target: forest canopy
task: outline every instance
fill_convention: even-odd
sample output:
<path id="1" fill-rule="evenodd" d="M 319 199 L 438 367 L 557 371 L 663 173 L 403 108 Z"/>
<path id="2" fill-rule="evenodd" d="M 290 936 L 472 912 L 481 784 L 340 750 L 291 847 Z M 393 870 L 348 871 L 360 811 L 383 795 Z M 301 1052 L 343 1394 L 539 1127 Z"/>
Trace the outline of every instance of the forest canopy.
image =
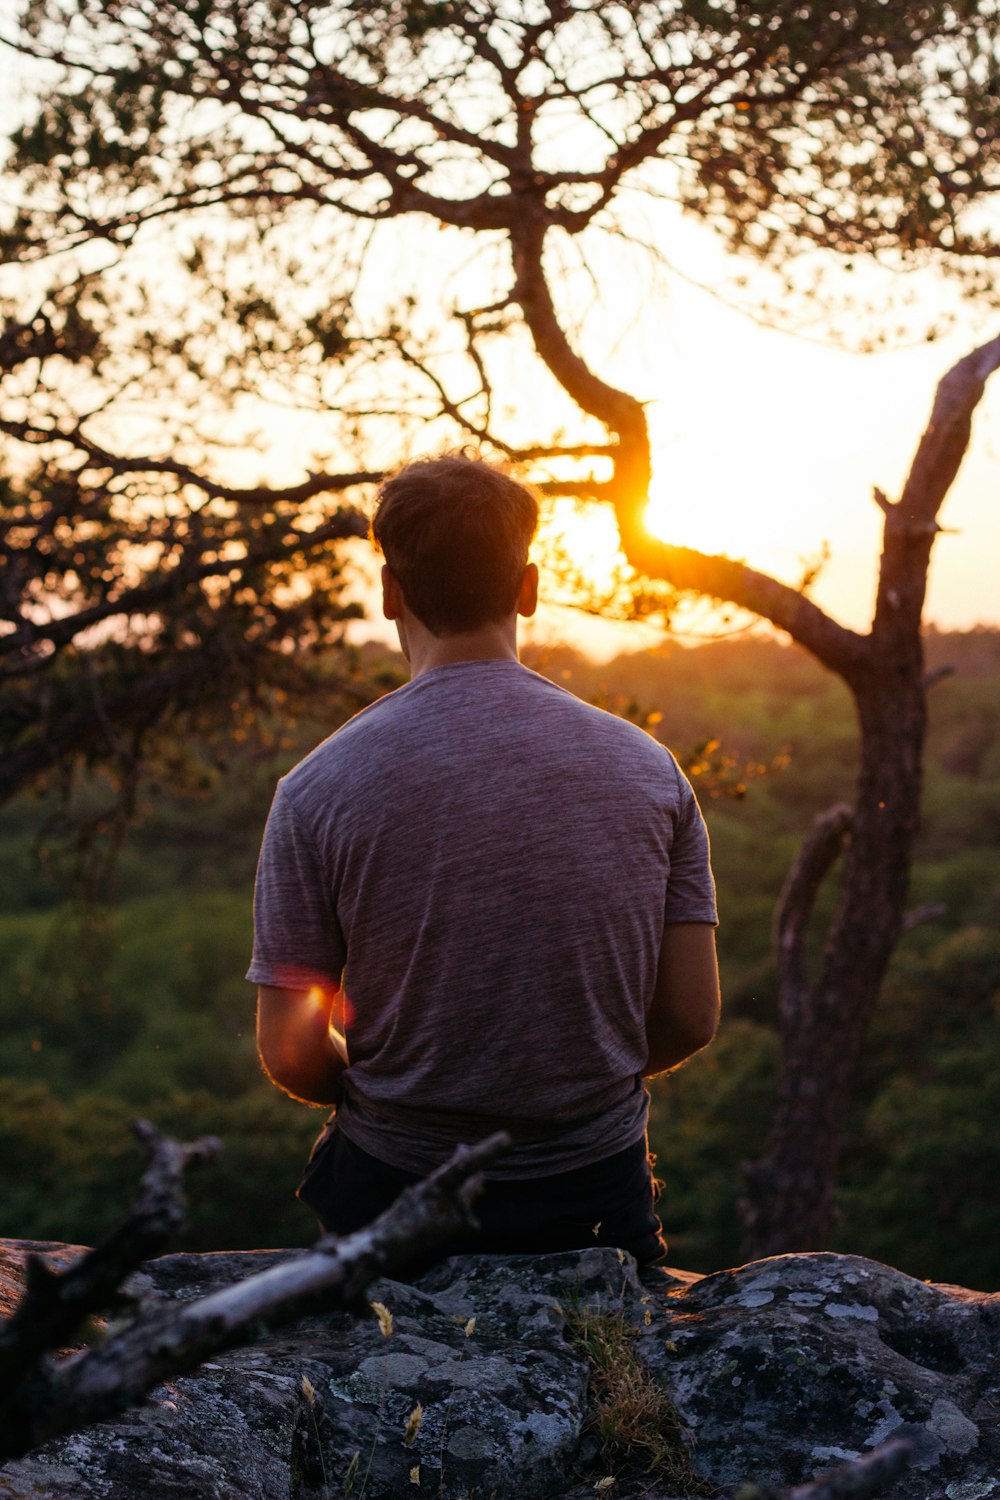
<path id="1" fill-rule="evenodd" d="M 0 433 L 5 438 L 0 540 L 7 561 L 0 605 L 0 670 L 3 674 L 1 797 L 82 752 L 130 771 L 155 727 L 234 719 L 283 693 L 321 690 L 301 674 L 307 652 L 329 648 L 351 610 L 334 543 L 363 534 L 372 481 L 409 454 L 463 441 L 518 461 L 545 492 L 614 502 L 631 560 L 664 578 L 642 604 L 661 607 L 678 586 L 731 594 L 786 626 L 802 614 L 795 595 L 652 542 L 641 526 L 652 461 L 642 394 L 609 384 L 593 301 L 631 281 L 637 309 L 671 266 L 670 212 L 680 208 L 815 301 L 818 265 L 937 266 L 984 306 L 995 306 L 995 236 L 987 208 L 997 184 L 996 0 L 958 6 L 864 0 L 848 7 L 543 0 L 269 4 L 248 0 L 192 5 L 28 0 L 3 33 L 20 58 L 26 88 L 7 160 L 0 282 Z M 771 310 L 795 318 L 795 295 Z"/>

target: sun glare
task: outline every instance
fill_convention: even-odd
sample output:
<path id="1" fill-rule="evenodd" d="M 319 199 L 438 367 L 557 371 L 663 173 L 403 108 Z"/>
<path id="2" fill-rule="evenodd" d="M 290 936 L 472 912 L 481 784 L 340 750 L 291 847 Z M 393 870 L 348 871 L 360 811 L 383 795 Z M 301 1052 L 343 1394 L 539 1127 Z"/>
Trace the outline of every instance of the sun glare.
<path id="1" fill-rule="evenodd" d="M 746 556 L 755 541 L 759 544 L 761 527 L 761 508 L 750 504 L 745 490 L 734 487 L 728 490 L 717 488 L 709 501 L 703 497 L 701 503 L 692 503 L 691 496 L 698 494 L 698 488 L 678 489 L 675 475 L 667 479 L 662 471 L 654 472 L 644 522 L 650 533 L 661 540 L 681 546 L 693 547 L 707 553 Z"/>
<path id="2" fill-rule="evenodd" d="M 563 498 L 554 502 L 539 532 L 539 558 L 556 580 L 569 580 L 593 588 L 596 593 L 610 592 L 627 563 L 621 549 L 614 509 L 609 505 Z M 711 504 L 691 505 L 688 497 L 682 500 L 673 482 L 654 477 L 644 518 L 648 531 L 662 540 L 712 553 L 745 556 L 760 539 L 761 523 L 759 508 L 749 506 L 745 492 L 713 497 Z"/>
<path id="3" fill-rule="evenodd" d="M 609 505 L 583 502 L 566 497 L 555 500 L 543 521 L 539 533 L 539 551 L 542 563 L 558 579 L 573 575 L 574 581 L 592 587 L 597 593 L 610 590 L 623 561 L 614 511 Z"/>

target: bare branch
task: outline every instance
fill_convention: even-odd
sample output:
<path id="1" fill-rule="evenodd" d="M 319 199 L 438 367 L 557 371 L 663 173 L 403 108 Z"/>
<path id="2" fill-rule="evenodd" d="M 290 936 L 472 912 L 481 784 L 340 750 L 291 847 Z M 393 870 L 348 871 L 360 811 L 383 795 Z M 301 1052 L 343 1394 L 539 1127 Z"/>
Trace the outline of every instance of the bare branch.
<path id="1" fill-rule="evenodd" d="M 211 1354 L 251 1341 L 266 1330 L 320 1307 L 349 1305 L 379 1276 L 473 1224 L 472 1204 L 482 1185 L 482 1169 L 510 1145 L 509 1136 L 500 1132 L 475 1145 L 459 1147 L 445 1164 L 423 1182 L 407 1190 L 371 1225 L 341 1240 L 326 1235 L 314 1249 L 191 1303 L 162 1303 L 140 1312 L 134 1322 L 99 1345 L 53 1364 L 44 1361 L 12 1384 L 13 1367 L 0 1394 L 0 1460 L 15 1459 L 52 1437 L 70 1432 L 126 1408 L 163 1380 L 193 1369 Z M 44 1270 L 45 1296 L 50 1303 L 59 1297 L 59 1285 L 71 1278 L 83 1282 L 89 1273 L 74 1266 L 62 1275 Z M 132 1217 L 148 1212 L 151 1223 L 164 1224 L 164 1195 L 157 1186 L 146 1204 L 142 1198 Z M 82 1310 L 96 1305 L 95 1298 L 79 1292 L 74 1304 Z M 28 1320 L 27 1298 L 43 1295 L 29 1293 L 14 1319 Z M 118 1255 L 126 1274 L 137 1262 Z M 183 1156 L 171 1160 L 175 1175 Z M 91 1251 L 82 1264 L 106 1251 Z M 205 1148 L 172 1148 L 175 1153 Z"/>
<path id="2" fill-rule="evenodd" d="M 364 470 L 337 472 L 322 471 L 311 473 L 300 483 L 286 487 L 259 486 L 239 487 L 229 486 L 179 460 L 138 455 L 117 454 L 88 438 L 79 427 L 69 430 L 43 427 L 23 422 L 0 420 L 0 432 L 35 446 L 66 443 L 86 459 L 86 466 L 118 477 L 129 474 L 149 474 L 174 477 L 212 497 L 241 506 L 266 507 L 280 501 L 293 505 L 326 493 L 339 493 L 358 486 L 379 483 L 384 476 L 383 470 Z"/>
<path id="3" fill-rule="evenodd" d="M 636 570 L 667 581 L 679 589 L 694 590 L 754 612 L 784 630 L 819 659 L 826 666 L 850 679 L 864 664 L 869 652 L 869 638 L 840 625 L 798 590 L 731 558 L 708 554 L 663 542 L 647 531 L 638 516 L 625 551 Z"/>
<path id="4" fill-rule="evenodd" d="M 289 526 L 284 539 L 259 550 L 251 546 L 243 557 L 218 557 L 218 539 L 194 545 L 176 566 L 149 582 L 129 588 L 92 606 L 42 622 L 23 619 L 17 630 L 0 637 L 0 656 L 32 650 L 42 641 L 57 647 L 66 644 L 98 623 L 125 615 L 143 614 L 183 594 L 200 582 L 242 574 L 265 558 L 274 562 L 317 548 L 326 542 L 367 535 L 368 521 L 357 512 L 347 510 L 308 532 Z M 203 548 L 211 554 L 208 561 L 198 560 Z"/>
<path id="5" fill-rule="evenodd" d="M 890 1439 L 859 1459 L 805 1484 L 786 1492 L 780 1500 L 870 1500 L 884 1491 L 900 1477 L 910 1465 L 913 1449 L 912 1443 L 904 1438 L 899 1437 Z M 766 1495 L 762 1495 L 759 1500 L 767 1500 Z"/>
<path id="6" fill-rule="evenodd" d="M 938 920 L 946 915 L 949 907 L 944 903 L 925 903 L 905 913 L 902 920 L 902 932 L 907 933 L 923 925 Z"/>
<path id="7" fill-rule="evenodd" d="M 648 576 L 665 580 L 677 588 L 695 590 L 751 610 L 786 630 L 830 668 L 851 677 L 866 660 L 867 639 L 837 623 L 801 592 L 739 562 L 663 543 L 646 529 L 644 517 L 652 472 L 647 421 L 642 403 L 628 393 L 616 389 L 595 375 L 571 346 L 558 318 L 543 267 L 544 232 L 531 223 L 511 232 L 516 278 L 513 296 L 521 307 L 538 353 L 560 383 L 582 409 L 602 421 L 619 440 L 613 454 L 615 470 L 612 480 L 598 487 L 561 488 L 558 493 L 578 493 L 610 500 L 615 504 L 623 550 L 635 570 Z"/>
<path id="8" fill-rule="evenodd" d="M 1000 367 L 1000 335 L 959 360 L 939 382 L 928 424 L 920 440 L 900 500 L 887 511 L 873 633 L 881 637 L 916 639 L 924 602 L 930 553 L 939 528 L 936 517 L 968 449 L 973 413 L 982 396 L 989 376 Z"/>
<path id="9" fill-rule="evenodd" d="M 984 392 L 987 380 L 1000 366 L 1000 339 L 1000 334 L 958 361 L 939 382 L 928 425 L 919 443 L 897 510 L 905 523 L 932 523 L 956 475 L 969 443 L 972 415 Z"/>
<path id="10" fill-rule="evenodd" d="M 616 482 L 627 499 L 637 495 L 646 496 L 651 475 L 648 433 L 644 409 L 638 399 L 598 378 L 570 344 L 556 311 L 543 266 L 545 230 L 530 220 L 512 227 L 511 239 L 515 279 L 512 298 L 520 305 L 538 354 L 562 386 L 583 411 L 597 418 L 620 439 L 616 462 Z"/>
<path id="11" fill-rule="evenodd" d="M 786 877 L 775 911 L 774 926 L 774 942 L 780 969 L 782 992 L 800 993 L 806 983 L 805 940 L 806 930 L 820 886 L 848 840 L 853 820 L 853 810 L 846 804 L 837 804 L 815 818 Z"/>
<path id="12" fill-rule="evenodd" d="M 134 1127 L 149 1159 L 138 1197 L 128 1217 L 101 1246 L 87 1252 L 64 1272 L 52 1272 L 40 1257 L 32 1255 L 27 1262 L 25 1295 L 13 1315 L 0 1328 L 0 1406 L 10 1399 L 12 1390 L 41 1355 L 68 1342 L 88 1314 L 105 1309 L 127 1276 L 145 1260 L 158 1253 L 183 1226 L 185 1215 L 182 1182 L 184 1171 L 192 1164 L 209 1160 L 220 1150 L 220 1142 L 210 1136 L 184 1146 L 160 1134 L 147 1122 L 139 1120 Z"/>
<path id="13" fill-rule="evenodd" d="M 925 691 L 936 685 L 940 681 L 956 674 L 957 668 L 952 664 L 944 664 L 924 674 L 922 681 Z"/>

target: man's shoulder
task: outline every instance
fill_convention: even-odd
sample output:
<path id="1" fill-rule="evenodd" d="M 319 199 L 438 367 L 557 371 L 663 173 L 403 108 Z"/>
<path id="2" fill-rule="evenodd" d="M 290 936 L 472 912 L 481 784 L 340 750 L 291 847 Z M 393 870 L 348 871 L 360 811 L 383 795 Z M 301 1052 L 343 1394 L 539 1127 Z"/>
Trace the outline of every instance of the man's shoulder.
<path id="1" fill-rule="evenodd" d="M 562 686 L 517 662 L 489 662 L 440 668 L 416 679 L 361 710 L 301 761 L 282 781 L 283 789 L 296 805 L 318 799 L 340 803 L 366 790 L 422 774 L 429 764 L 440 767 L 460 758 L 463 771 L 473 774 L 480 760 L 487 763 L 494 778 L 502 767 L 531 763 L 538 771 L 568 769 L 588 761 L 594 770 L 603 765 L 616 781 L 629 776 L 650 776 L 659 784 L 665 771 L 676 776 L 676 765 L 667 748 L 638 726 L 580 698 Z"/>
<path id="2" fill-rule="evenodd" d="M 405 696 L 413 684 L 407 684 L 368 704 L 322 741 L 283 777 L 280 784 L 284 792 L 295 801 L 318 783 L 339 780 L 351 765 L 363 765 L 371 748 L 375 743 L 393 739 L 401 711 L 405 710 Z"/>
<path id="3" fill-rule="evenodd" d="M 577 696 L 569 690 L 534 673 L 530 673 L 548 692 L 545 696 L 551 712 L 573 722 L 574 727 L 581 732 L 605 740 L 620 750 L 628 750 L 654 764 L 661 764 L 664 757 L 672 759 L 667 748 L 647 731 L 632 721 Z"/>

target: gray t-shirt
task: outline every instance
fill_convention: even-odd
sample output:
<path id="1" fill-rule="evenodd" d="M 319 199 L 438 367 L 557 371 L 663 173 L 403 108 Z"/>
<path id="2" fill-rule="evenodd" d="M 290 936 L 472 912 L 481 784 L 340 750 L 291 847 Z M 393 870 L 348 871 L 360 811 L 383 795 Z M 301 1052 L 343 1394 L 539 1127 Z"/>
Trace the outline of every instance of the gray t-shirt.
<path id="1" fill-rule="evenodd" d="M 490 1175 L 536 1177 L 597 1161 L 636 1142 L 645 1130 L 648 1099 L 640 1077 L 646 1058 L 644 1018 L 652 997 L 664 923 L 717 921 L 707 835 L 692 789 L 669 752 L 639 728 L 587 704 L 512 660 L 490 660 L 437 667 L 360 712 L 279 782 L 264 838 L 256 881 L 254 953 L 248 979 L 286 988 L 343 985 L 350 1063 L 338 1125 L 356 1145 L 409 1171 L 425 1172 L 444 1159 L 457 1141 L 480 1138 L 501 1123 L 513 1131 L 514 1145 Z"/>

